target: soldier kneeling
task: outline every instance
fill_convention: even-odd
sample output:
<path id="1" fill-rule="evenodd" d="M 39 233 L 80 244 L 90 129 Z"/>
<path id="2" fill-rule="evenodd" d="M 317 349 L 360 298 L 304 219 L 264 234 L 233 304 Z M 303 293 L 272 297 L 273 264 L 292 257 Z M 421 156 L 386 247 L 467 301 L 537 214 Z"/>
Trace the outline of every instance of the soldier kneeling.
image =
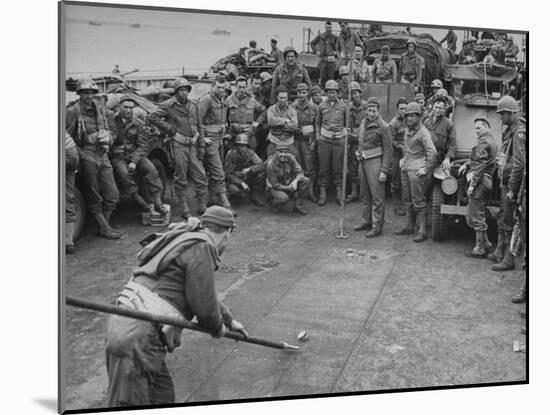
<path id="1" fill-rule="evenodd" d="M 230 196 L 235 197 L 242 197 L 246 193 L 250 192 L 250 202 L 259 206 L 264 206 L 265 204 L 262 200 L 262 196 L 265 186 L 265 164 L 253 150 L 249 148 L 249 137 L 245 132 L 237 135 L 235 142 L 235 148 L 230 150 L 227 154 L 225 158 L 224 168 L 226 177 L 227 186 Z"/>
<path id="2" fill-rule="evenodd" d="M 294 199 L 294 206 L 293 211 L 302 215 L 308 214 L 303 208 L 303 199 L 308 193 L 310 184 L 310 180 L 305 176 L 301 167 L 293 155 L 289 153 L 287 145 L 281 143 L 276 145 L 276 153 L 267 161 L 266 168 L 266 186 L 268 194 L 272 202 L 273 207 L 277 212 L 290 198 Z"/>

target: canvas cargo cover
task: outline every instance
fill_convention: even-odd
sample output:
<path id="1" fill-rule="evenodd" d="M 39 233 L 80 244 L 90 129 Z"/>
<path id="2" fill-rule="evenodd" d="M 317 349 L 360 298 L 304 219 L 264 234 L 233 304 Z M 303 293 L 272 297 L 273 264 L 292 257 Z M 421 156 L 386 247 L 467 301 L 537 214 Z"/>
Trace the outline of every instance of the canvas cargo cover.
<path id="1" fill-rule="evenodd" d="M 489 66 L 482 63 L 476 63 L 478 64 L 466 65 L 446 65 L 443 69 L 445 80 L 449 81 L 453 79 L 475 81 L 484 81 L 486 76 L 488 81 L 503 82 L 511 82 L 518 76 L 518 72 L 512 68 L 495 64 Z"/>

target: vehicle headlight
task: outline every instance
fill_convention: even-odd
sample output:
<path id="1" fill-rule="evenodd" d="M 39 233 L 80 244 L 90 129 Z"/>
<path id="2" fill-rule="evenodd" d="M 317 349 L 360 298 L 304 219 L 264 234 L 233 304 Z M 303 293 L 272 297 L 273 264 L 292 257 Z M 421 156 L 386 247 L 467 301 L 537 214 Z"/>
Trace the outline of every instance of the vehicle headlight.
<path id="1" fill-rule="evenodd" d="M 457 191 L 458 187 L 458 182 L 456 178 L 452 176 L 447 176 L 442 180 L 441 187 L 443 192 L 447 195 L 451 195 L 455 193 Z"/>

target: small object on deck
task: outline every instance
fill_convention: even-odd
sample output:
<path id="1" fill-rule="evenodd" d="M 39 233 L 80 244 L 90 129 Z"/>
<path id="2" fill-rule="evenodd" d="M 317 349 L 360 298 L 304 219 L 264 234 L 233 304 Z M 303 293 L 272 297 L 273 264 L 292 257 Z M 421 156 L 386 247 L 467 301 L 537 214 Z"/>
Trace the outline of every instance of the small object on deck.
<path id="1" fill-rule="evenodd" d="M 298 334 L 297 338 L 298 340 L 303 342 L 307 340 L 308 338 L 308 333 L 305 331 L 300 331 Z"/>
<path id="2" fill-rule="evenodd" d="M 525 352 L 526 350 L 525 344 L 520 342 L 516 340 L 516 341 L 513 342 L 513 348 L 514 352 Z"/>

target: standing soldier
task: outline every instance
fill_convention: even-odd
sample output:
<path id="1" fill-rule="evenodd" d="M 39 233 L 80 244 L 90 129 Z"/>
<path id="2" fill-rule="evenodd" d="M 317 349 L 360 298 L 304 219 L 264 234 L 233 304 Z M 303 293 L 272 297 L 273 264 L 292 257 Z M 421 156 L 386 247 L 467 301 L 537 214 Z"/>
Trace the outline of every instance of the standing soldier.
<path id="1" fill-rule="evenodd" d="M 271 44 L 271 51 L 269 56 L 273 59 L 274 59 L 277 65 L 283 64 L 284 63 L 284 59 L 283 54 L 277 45 L 277 40 L 272 38 L 270 42 Z"/>
<path id="2" fill-rule="evenodd" d="M 306 84 L 299 84 L 297 88 L 298 99 L 290 105 L 296 110 L 298 122 L 298 130 L 295 136 L 295 143 L 297 151 L 297 161 L 303 169 L 306 177 L 310 180 L 310 185 L 308 194 L 308 198 L 315 203 L 318 201 L 314 193 L 314 188 L 316 180 L 316 173 L 315 169 L 316 155 L 315 125 L 318 117 L 318 106 L 308 100 L 308 93 L 309 89 Z"/>
<path id="3" fill-rule="evenodd" d="M 237 91 L 230 96 L 226 102 L 231 135 L 233 140 L 239 134 L 244 133 L 248 135 L 250 140 L 250 148 L 256 151 L 257 145 L 255 132 L 259 125 L 263 123 L 266 117 L 265 107 L 258 102 L 254 97 L 250 96 L 247 90 L 247 82 L 245 77 L 240 77 L 236 80 Z M 233 143 L 230 143 L 229 148 L 233 148 Z"/>
<path id="4" fill-rule="evenodd" d="M 118 239 L 122 236 L 109 225 L 111 215 L 114 210 L 119 199 L 119 193 L 115 183 L 112 167 L 108 157 L 109 147 L 112 143 L 112 137 L 108 129 L 108 123 L 105 110 L 94 98 L 99 90 L 92 79 L 83 79 L 77 83 L 77 92 L 80 97 L 79 101 L 67 109 L 66 120 L 66 129 L 80 149 L 79 153 L 80 157 L 82 173 L 85 185 L 84 189 L 88 208 L 93 215 L 98 225 L 98 231 L 99 235 L 108 239 Z"/>
<path id="5" fill-rule="evenodd" d="M 158 171 L 147 157 L 150 131 L 132 112 L 137 104 L 136 100 L 130 95 L 124 95 L 120 100 L 119 112 L 113 113 L 109 121 L 111 129 L 115 138 L 110 154 L 115 176 L 125 192 L 133 198 L 143 212 L 151 212 L 149 202 L 153 202 L 156 210 L 163 215 L 167 215 L 168 211 L 164 207 L 161 199 L 162 185 Z M 134 173 L 138 173 L 143 179 L 147 187 L 147 194 L 152 200 L 146 201 L 139 193 L 139 187 Z"/>
<path id="6" fill-rule="evenodd" d="M 318 149 L 319 171 L 319 187 L 320 193 L 318 205 L 323 206 L 326 204 L 326 187 L 331 177 L 336 189 L 336 202 L 339 206 L 341 202 L 342 182 L 342 174 L 344 154 L 344 139 L 348 132 L 346 128 L 346 106 L 344 102 L 338 98 L 338 83 L 332 79 L 326 82 L 325 90 L 327 94 L 327 100 L 323 102 L 319 105 L 319 116 L 317 121 L 316 130 Z"/>
<path id="7" fill-rule="evenodd" d="M 434 79 L 431 84 L 431 88 L 432 94 L 428 97 L 426 105 L 428 112 L 432 112 L 434 102 L 439 90 L 443 89 L 443 85 L 442 81 L 438 79 Z"/>
<path id="8" fill-rule="evenodd" d="M 381 236 L 385 213 L 385 183 L 390 172 L 392 151 L 390 130 L 388 124 L 379 116 L 380 100 L 376 97 L 370 97 L 366 104 L 366 117 L 361 123 L 359 130 L 359 143 L 357 152 L 360 160 L 359 176 L 360 180 L 360 189 L 362 204 L 362 223 L 354 229 L 358 231 L 371 229 L 365 236 L 371 238 Z"/>
<path id="9" fill-rule="evenodd" d="M 270 129 L 268 135 L 268 140 L 270 143 L 267 148 L 267 153 L 268 157 L 272 156 L 276 150 L 276 146 L 280 143 L 285 144 L 290 152 L 296 157 L 297 151 L 294 141 L 294 137 L 298 129 L 298 120 L 296 111 L 288 102 L 288 90 L 283 86 L 277 87 L 277 103 L 269 108 L 267 112 L 268 125 Z"/>
<path id="10" fill-rule="evenodd" d="M 477 136 L 477 144 L 472 148 L 470 159 L 459 168 L 459 174 L 465 174 L 469 182 L 467 193 L 469 200 L 469 209 L 467 220 L 468 225 L 476 232 L 476 242 L 474 248 L 470 251 L 466 252 L 466 257 L 477 258 L 485 258 L 488 252 L 492 250 L 492 246 L 489 241 L 487 235 L 486 210 L 486 203 L 491 193 L 492 189 L 493 174 L 496 165 L 497 147 L 496 143 L 491 133 L 491 127 L 487 118 L 483 117 L 478 117 L 474 119 L 474 130 Z"/>
<path id="11" fill-rule="evenodd" d="M 349 64 L 353 57 L 354 53 L 354 49 L 355 45 L 362 45 L 362 42 L 358 34 L 351 30 L 346 22 L 339 22 L 340 27 L 341 31 L 337 41 L 336 49 L 340 59 L 339 62 L 339 66 L 349 65 Z"/>
<path id="12" fill-rule="evenodd" d="M 278 65 L 273 74 L 272 91 L 272 99 L 275 100 L 277 95 L 277 88 L 280 86 L 285 86 L 288 91 L 289 98 L 292 102 L 297 97 L 296 88 L 298 84 L 305 83 L 311 88 L 311 82 L 306 67 L 297 61 L 298 54 L 294 47 L 290 46 L 284 49 L 283 55 L 285 60 L 284 64 Z"/>
<path id="13" fill-rule="evenodd" d="M 451 29 L 449 29 L 447 33 L 443 39 L 439 42 L 440 45 L 445 42 L 447 43 L 447 49 L 451 50 L 454 53 L 456 53 L 457 45 L 457 36 L 455 32 Z"/>
<path id="14" fill-rule="evenodd" d="M 199 112 L 202 125 L 205 148 L 204 163 L 209 175 L 209 184 L 213 193 L 209 196 L 217 195 L 222 206 L 228 209 L 232 210 L 230 203 L 227 197 L 227 191 L 225 181 L 225 176 L 221 159 L 223 152 L 223 142 L 226 132 L 226 124 L 227 108 L 224 102 L 223 98 L 226 81 L 224 76 L 217 75 L 213 83 L 212 88 L 208 95 L 199 101 Z M 237 216 L 236 212 L 232 213 Z"/>
<path id="15" fill-rule="evenodd" d="M 378 83 L 397 83 L 398 79 L 398 74 L 397 67 L 393 59 L 389 56 L 390 50 L 389 46 L 385 45 L 380 49 L 382 53 L 381 57 L 375 59 L 372 70 L 373 74 L 373 82 Z"/>
<path id="16" fill-rule="evenodd" d="M 400 58 L 400 82 L 405 83 L 412 83 L 419 87 L 423 80 L 423 73 L 425 65 L 424 59 L 416 52 L 417 48 L 417 41 L 413 38 L 407 39 L 407 51 L 402 54 Z"/>
<path id="17" fill-rule="evenodd" d="M 265 186 L 265 168 L 264 163 L 253 150 L 249 148 L 249 136 L 245 132 L 237 135 L 234 149 L 229 150 L 225 158 L 224 168 L 226 177 L 228 190 L 231 196 L 241 197 L 246 192 L 250 192 L 250 202 L 259 206 L 264 206 L 261 196 Z"/>
<path id="18" fill-rule="evenodd" d="M 422 110 L 419 104 L 415 102 L 411 102 L 406 106 L 405 114 L 407 127 L 405 131 L 404 146 L 404 156 L 400 163 L 401 168 L 402 186 L 402 195 L 406 210 L 406 223 L 404 227 L 394 233 L 397 235 L 413 234 L 414 230 L 414 226 L 413 207 L 416 214 L 416 220 L 419 224 L 419 228 L 418 233 L 414 239 L 414 242 L 421 242 L 427 239 L 426 232 L 427 222 L 427 202 L 425 190 L 426 173 L 430 170 L 436 155 L 436 150 L 429 132 L 426 128 L 420 121 Z"/>
<path id="19" fill-rule="evenodd" d="M 308 214 L 303 208 L 303 199 L 307 193 L 310 184 L 308 178 L 304 176 L 303 171 L 301 167 L 292 154 L 288 153 L 288 146 L 282 142 L 276 145 L 276 153 L 267 161 L 266 168 L 266 186 L 270 196 L 274 208 L 277 212 L 290 198 L 294 199 L 294 206 L 293 211 L 302 215 Z"/>
<path id="20" fill-rule="evenodd" d="M 311 41 L 310 45 L 314 53 L 320 57 L 319 64 L 318 64 L 320 75 L 319 81 L 320 85 L 324 85 L 327 80 L 332 80 L 335 78 L 337 53 L 337 43 L 338 39 L 332 32 L 332 26 L 331 22 L 325 22 L 325 32 L 320 34 Z"/>
<path id="21" fill-rule="evenodd" d="M 351 63 L 351 71 L 353 75 L 353 80 L 357 82 L 363 86 L 370 81 L 370 73 L 367 62 L 364 58 L 363 45 L 357 44 L 354 48 L 354 57 Z"/>
<path id="22" fill-rule="evenodd" d="M 347 102 L 349 95 L 349 85 L 351 81 L 350 78 L 350 70 L 349 66 L 341 66 L 339 69 L 339 78 L 338 82 L 339 88 L 339 98 Z"/>
<path id="23" fill-rule="evenodd" d="M 309 95 L 311 102 L 317 105 L 318 106 L 323 102 L 322 95 L 322 91 L 320 87 L 316 85 L 310 89 Z"/>
<path id="24" fill-rule="evenodd" d="M 69 133 L 65 131 L 65 147 L 66 167 L 65 171 L 66 177 L 66 184 L 65 229 L 65 246 L 67 254 L 75 254 L 74 237 L 74 224 L 76 221 L 75 186 L 75 176 L 79 163 L 79 157 L 77 147 L 73 139 Z"/>
<path id="25" fill-rule="evenodd" d="M 394 206 L 394 213 L 400 216 L 405 216 L 405 211 L 402 205 L 402 194 L 401 175 L 400 160 L 403 158 L 404 138 L 406 127 L 405 116 L 405 112 L 407 105 L 407 100 L 402 96 L 398 101 L 396 114 L 389 124 L 392 141 L 392 167 L 391 190 Z"/>
<path id="26" fill-rule="evenodd" d="M 441 165 L 444 171 L 450 172 L 451 166 L 451 162 L 455 156 L 457 147 L 455 126 L 445 114 L 446 110 L 446 101 L 444 97 L 438 96 L 434 101 L 432 113 L 428 116 L 424 122 L 425 127 L 427 128 L 431 135 L 432 140 L 437 151 L 436 158 L 432 166 L 435 167 Z M 433 170 L 429 170 L 427 179 L 426 188 L 428 193 L 431 191 L 432 183 Z"/>
<path id="27" fill-rule="evenodd" d="M 510 242 L 514 225 L 514 213 L 515 201 L 522 180 L 526 154 L 526 129 L 525 120 L 518 115 L 519 109 L 517 101 L 510 96 L 503 96 L 497 104 L 497 112 L 500 116 L 502 123 L 506 128 L 503 133 L 501 152 L 498 163 L 501 188 L 501 207 L 498 217 L 498 238 L 497 247 L 493 255 L 488 257 L 498 263 L 492 266 L 492 270 L 499 271 L 513 270 L 515 266 L 514 258 L 510 250 Z"/>
<path id="28" fill-rule="evenodd" d="M 187 201 L 188 174 L 194 184 L 198 204 L 197 211 L 200 216 L 206 210 L 207 180 L 204 168 L 201 161 L 205 152 L 205 144 L 203 140 L 200 115 L 197 104 L 188 98 L 192 85 L 184 78 L 178 78 L 174 84 L 174 96 L 160 104 L 150 117 L 150 123 L 166 133 L 170 139 L 169 143 L 175 164 L 174 176 L 176 196 L 182 211 L 182 217 L 187 220 L 191 214 Z"/>
<path id="29" fill-rule="evenodd" d="M 349 174 L 351 185 L 351 194 L 347 196 L 346 201 L 348 203 L 355 202 L 358 198 L 359 194 L 358 190 L 359 186 L 359 162 L 356 153 L 359 143 L 358 138 L 359 128 L 363 120 L 367 114 L 367 103 L 362 98 L 362 91 L 359 83 L 354 81 L 350 83 L 351 93 L 350 120 L 350 125 L 348 157 Z"/>

